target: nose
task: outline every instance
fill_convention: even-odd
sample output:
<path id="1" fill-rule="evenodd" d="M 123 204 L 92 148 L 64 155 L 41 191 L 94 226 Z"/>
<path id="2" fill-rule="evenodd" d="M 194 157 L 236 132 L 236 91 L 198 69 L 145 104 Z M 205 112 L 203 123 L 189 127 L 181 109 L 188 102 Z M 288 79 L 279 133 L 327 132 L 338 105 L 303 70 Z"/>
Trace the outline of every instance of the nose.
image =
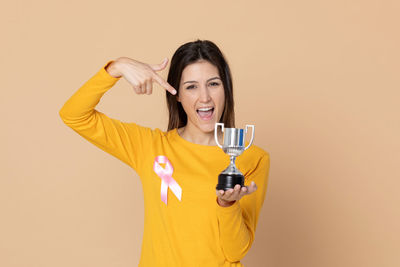
<path id="1" fill-rule="evenodd" d="M 208 103 L 211 99 L 210 93 L 208 88 L 206 87 L 208 86 L 202 86 L 200 90 L 199 101 L 203 103 Z"/>

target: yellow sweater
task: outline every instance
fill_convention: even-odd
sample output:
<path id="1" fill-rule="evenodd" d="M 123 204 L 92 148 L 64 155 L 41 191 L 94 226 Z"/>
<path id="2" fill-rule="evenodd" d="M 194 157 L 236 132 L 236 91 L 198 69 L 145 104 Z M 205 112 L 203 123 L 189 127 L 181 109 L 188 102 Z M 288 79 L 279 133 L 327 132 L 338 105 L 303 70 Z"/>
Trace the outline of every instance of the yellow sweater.
<path id="1" fill-rule="evenodd" d="M 216 185 L 218 181 L 218 174 L 229 165 L 229 157 L 219 147 L 194 144 L 180 137 L 176 129 L 167 132 L 140 126 L 134 123 L 127 123 L 111 118 L 95 109 L 104 93 L 120 79 L 110 76 L 105 69 L 107 63 L 66 102 L 59 112 L 64 123 L 90 142 L 124 162 L 133 168 L 140 177 L 143 189 L 145 210 L 142 248 L 139 266 L 149 267 L 166 266 L 176 267 L 197 266 L 243 266 L 240 262 L 250 248 L 253 242 L 260 210 L 264 202 L 267 186 L 269 167 L 269 154 L 257 146 L 253 145 L 236 159 L 236 166 L 245 176 L 245 186 L 254 180 L 258 187 L 257 191 L 250 195 L 245 196 L 230 207 L 220 207 L 216 200 Z M 172 177 L 182 190 L 181 201 L 168 187 L 167 192 L 167 204 L 161 200 L 161 186 L 162 180 L 153 169 L 156 156 L 166 156 L 173 168 Z M 166 168 L 165 164 L 160 164 L 161 168 Z"/>

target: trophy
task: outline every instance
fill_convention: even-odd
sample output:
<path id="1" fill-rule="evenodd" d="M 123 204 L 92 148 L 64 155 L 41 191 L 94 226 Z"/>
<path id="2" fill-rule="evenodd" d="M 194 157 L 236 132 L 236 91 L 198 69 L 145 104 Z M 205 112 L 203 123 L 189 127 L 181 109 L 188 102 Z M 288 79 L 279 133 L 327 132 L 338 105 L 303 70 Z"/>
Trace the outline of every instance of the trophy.
<path id="1" fill-rule="evenodd" d="M 233 188 L 237 183 L 244 187 L 244 175 L 236 168 L 235 163 L 236 157 L 240 155 L 251 146 L 253 141 L 254 135 L 254 125 L 246 125 L 245 129 L 231 128 L 224 128 L 224 123 L 215 123 L 215 140 L 217 145 L 222 148 L 224 152 L 230 156 L 230 164 L 224 171 L 219 174 L 218 179 L 218 183 L 216 187 L 217 190 L 227 190 Z M 252 128 L 252 135 L 249 144 L 245 148 L 245 135 L 248 131 L 248 128 Z M 218 138 L 218 126 L 221 126 L 223 134 L 223 145 L 220 145 Z"/>

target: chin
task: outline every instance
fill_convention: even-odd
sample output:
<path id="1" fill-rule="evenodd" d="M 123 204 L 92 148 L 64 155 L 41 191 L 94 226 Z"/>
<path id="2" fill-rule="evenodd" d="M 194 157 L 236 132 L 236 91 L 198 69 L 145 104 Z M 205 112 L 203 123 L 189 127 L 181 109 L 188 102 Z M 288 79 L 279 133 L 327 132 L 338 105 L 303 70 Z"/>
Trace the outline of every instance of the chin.
<path id="1" fill-rule="evenodd" d="M 199 125 L 200 127 L 199 128 L 202 132 L 207 133 L 209 133 L 214 132 L 215 128 L 215 122 L 211 122 L 206 124 L 200 125 Z"/>

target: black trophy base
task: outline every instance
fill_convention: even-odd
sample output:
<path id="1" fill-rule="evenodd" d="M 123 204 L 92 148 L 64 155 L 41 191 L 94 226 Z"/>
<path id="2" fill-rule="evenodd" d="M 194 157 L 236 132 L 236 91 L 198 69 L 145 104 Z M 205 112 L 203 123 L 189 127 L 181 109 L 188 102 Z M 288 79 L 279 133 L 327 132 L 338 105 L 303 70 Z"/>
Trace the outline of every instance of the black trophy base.
<path id="1" fill-rule="evenodd" d="M 233 189 L 236 184 L 240 184 L 242 188 L 244 185 L 244 176 L 239 174 L 225 174 L 221 173 L 218 177 L 218 183 L 216 187 L 217 190 L 222 190 L 227 191 L 225 190 Z"/>

